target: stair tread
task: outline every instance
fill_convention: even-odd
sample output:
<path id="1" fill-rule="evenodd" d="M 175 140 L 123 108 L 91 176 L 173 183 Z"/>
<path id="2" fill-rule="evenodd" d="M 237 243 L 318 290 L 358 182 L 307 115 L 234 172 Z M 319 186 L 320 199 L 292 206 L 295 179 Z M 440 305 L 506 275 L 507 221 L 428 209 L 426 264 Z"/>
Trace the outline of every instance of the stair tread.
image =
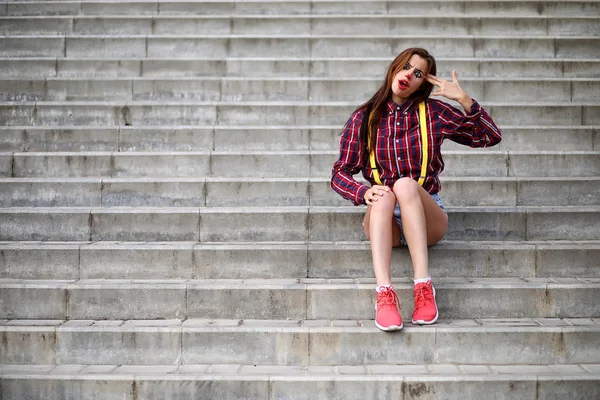
<path id="1" fill-rule="evenodd" d="M 19 82 L 25 84 L 41 82 L 126 82 L 132 81 L 137 82 L 184 82 L 229 81 L 255 81 L 276 82 L 285 81 L 296 82 L 300 81 L 315 82 L 347 82 L 362 81 L 375 82 L 379 83 L 380 79 L 373 77 L 361 77 L 311 76 L 307 77 L 289 76 L 290 77 L 280 76 L 275 77 L 269 76 L 252 76 L 248 77 L 240 76 L 193 76 L 181 77 L 177 76 L 167 77 L 141 76 L 129 77 L 75 77 L 53 76 L 54 77 L 35 78 L 3 77 L 0 81 L 5 82 Z M 461 77 L 461 82 L 531 82 L 535 83 L 542 82 L 600 82 L 600 78 L 596 77 L 515 77 L 469 77 Z"/>
<path id="2" fill-rule="evenodd" d="M 275 290 L 303 290 L 362 289 L 375 287 L 375 278 L 357 278 L 351 279 L 337 278 L 324 278 L 253 279 L 103 279 L 46 280 L 42 279 L 14 279 L 0 278 L 0 287 L 9 288 L 27 287 L 52 288 L 83 288 L 88 287 L 92 289 L 105 288 L 142 288 L 146 289 L 171 287 L 172 288 L 184 289 L 188 286 L 198 289 L 214 290 L 237 289 L 245 289 L 249 290 L 269 288 Z M 435 285 L 437 289 L 517 289 L 548 288 L 567 288 L 571 289 L 600 288 L 600 278 L 475 278 L 435 277 Z M 393 283 L 397 289 L 405 289 L 414 287 L 412 279 L 406 278 L 400 279 L 396 278 Z"/>
<path id="3" fill-rule="evenodd" d="M 196 177 L 164 177 L 162 176 L 152 177 L 55 177 L 0 177 L 0 183 L 98 183 L 102 182 L 107 183 L 128 183 L 163 182 L 167 183 L 188 182 L 192 183 L 213 182 L 215 183 L 220 182 L 224 183 L 229 182 L 245 182 L 249 183 L 258 182 L 264 183 L 289 182 L 329 182 L 331 179 L 325 176 L 321 177 L 234 177 L 214 177 L 208 176 L 204 177 L 200 176 Z M 445 177 L 440 177 L 441 182 L 526 182 L 530 181 L 541 182 L 563 182 L 567 181 L 590 182 L 600 180 L 600 176 L 551 177 L 539 176 L 532 175 L 525 177 L 497 177 L 463 176 L 457 177 L 453 176 Z"/>
<path id="4" fill-rule="evenodd" d="M 364 208 L 351 205 L 331 206 L 261 206 L 231 207 L 227 206 L 219 207 L 202 207 L 130 206 L 100 207 L 0 207 L 0 213 L 4 214 L 17 213 L 32 213 L 36 214 L 51 213 L 71 213 L 76 214 L 89 213 L 187 213 L 200 211 L 204 213 L 225 213 L 229 212 L 244 213 L 305 213 L 309 212 L 320 213 L 364 213 Z M 600 205 L 580 205 L 578 206 L 449 206 L 444 208 L 450 213 L 455 212 L 505 213 L 509 212 L 518 213 L 541 212 L 549 213 L 572 212 L 600 212 Z"/>
<path id="5" fill-rule="evenodd" d="M 111 320 L 73 319 L 69 320 L 51 319 L 10 319 L 0 320 L 0 331 L 89 331 L 138 331 L 142 332 L 190 330 L 210 332 L 226 331 L 233 332 L 335 332 L 343 333 L 360 332 L 380 332 L 371 319 L 351 320 L 300 320 L 292 319 L 278 320 L 189 318 L 185 320 L 177 319 Z M 497 318 L 493 319 L 440 319 L 433 325 L 414 325 L 407 323 L 402 332 L 471 332 L 475 333 L 498 332 L 514 333 L 523 332 L 555 332 L 566 331 L 570 332 L 583 331 L 600 333 L 600 318 L 510 318 L 506 319 Z"/>
<path id="6" fill-rule="evenodd" d="M 147 248 L 166 249 L 189 248 L 232 249 L 259 249 L 312 248 L 353 249 L 370 248 L 370 243 L 363 241 L 312 241 L 306 242 L 282 241 L 272 242 L 265 241 L 257 242 L 237 242 L 233 243 L 213 242 L 181 241 L 156 242 L 137 241 L 126 242 L 118 241 L 99 241 L 95 242 L 85 241 L 59 241 L 55 242 L 49 241 L 44 242 L 36 241 L 0 241 L 0 249 L 17 248 L 76 248 L 81 247 L 102 249 L 103 248 L 126 249 Z M 435 248 L 530 248 L 534 246 L 540 247 L 581 248 L 594 248 L 600 246 L 600 239 L 596 240 L 568 240 L 496 241 L 477 241 L 443 240 L 437 244 Z"/>
<path id="7" fill-rule="evenodd" d="M 105 106 L 113 106 L 126 105 L 133 106 L 138 105 L 175 106 L 189 105 L 204 106 L 292 106 L 300 107 L 317 106 L 345 107 L 344 106 L 356 107 L 358 102 L 352 101 L 312 101 L 308 100 L 294 101 L 287 100 L 283 101 L 215 101 L 193 100 L 186 99 L 181 101 L 139 100 L 125 100 L 121 101 L 101 100 L 75 100 L 71 101 L 67 100 L 37 101 L 1 101 L 0 106 L 60 106 L 84 106 L 88 105 Z M 582 101 L 577 101 L 525 102 L 500 102 L 492 101 L 488 102 L 482 101 L 481 105 L 495 107 L 515 106 L 542 107 L 591 106 L 599 106 L 600 102 Z M 230 128 L 237 125 L 221 125 Z M 545 125 L 545 127 L 551 128 L 551 126 Z"/>
<path id="8" fill-rule="evenodd" d="M 572 36 L 562 35 L 522 34 L 518 36 L 502 34 L 455 34 L 451 35 L 433 34 L 393 34 L 391 37 L 390 34 L 328 34 L 294 33 L 290 34 L 272 33 L 227 33 L 205 34 L 201 33 L 195 34 L 166 34 L 162 33 L 154 34 L 102 34 L 94 33 L 90 34 L 80 33 L 70 33 L 62 34 L 58 33 L 44 34 L 37 33 L 29 35 L 4 35 L 3 37 L 10 39 L 54 38 L 59 39 L 97 38 L 104 39 L 108 38 L 125 39 L 183 38 L 190 39 L 196 38 L 201 39 L 215 39 L 226 38 L 235 39 L 258 38 L 297 39 L 306 39 L 310 40 L 343 38 L 358 39 L 382 39 L 391 40 L 399 38 L 416 39 L 446 39 L 450 38 L 457 39 L 507 39 L 512 40 L 517 39 L 534 39 L 557 40 L 565 39 L 569 40 L 586 39 L 600 39 L 600 36 L 587 35 L 576 35 Z"/>
<path id="9" fill-rule="evenodd" d="M 301 55 L 297 57 L 285 56 L 278 57 L 260 56 L 236 56 L 214 57 L 197 55 L 199 56 L 160 57 L 156 56 L 138 57 L 130 57 L 125 60 L 130 62 L 141 61 L 170 61 L 174 62 L 183 61 L 292 61 L 296 62 L 319 61 L 342 61 L 389 62 L 389 57 L 362 56 L 346 57 L 333 56 L 329 57 L 317 56 L 306 57 Z M 484 62 L 488 63 L 499 62 L 521 63 L 534 62 L 563 63 L 561 62 L 585 62 L 600 63 L 600 59 L 596 58 L 587 58 L 583 57 L 574 59 L 570 58 L 530 57 L 515 58 L 501 57 L 447 57 L 436 57 L 437 62 L 465 61 L 474 62 Z M 55 57 L 41 56 L 37 57 L 27 56 L 9 56 L 0 58 L 3 61 L 37 61 L 41 62 L 48 61 L 113 62 L 123 61 L 123 58 L 107 56 L 105 57 L 85 57 L 69 56 Z"/>
<path id="10" fill-rule="evenodd" d="M 64 19 L 114 19 L 131 21 L 137 19 L 143 20 L 160 19 L 222 19 L 226 20 L 233 19 L 307 19 L 313 18 L 320 19 L 333 19 L 337 18 L 350 19 L 356 18 L 379 19 L 390 19 L 397 20 L 398 18 L 415 19 L 421 19 L 426 16 L 415 14 L 395 14 L 391 13 L 385 14 L 361 13 L 344 14 L 340 13 L 322 14 L 277 14 L 241 13 L 228 15 L 176 14 L 138 15 L 100 14 L 92 15 L 88 14 L 70 15 L 4 15 L 0 16 L 0 20 L 13 19 L 28 19 L 41 20 Z M 511 14 L 509 13 L 498 14 L 481 12 L 476 14 L 466 14 L 462 16 L 454 14 L 450 16 L 441 14 L 437 15 L 427 15 L 427 19 L 523 19 L 532 20 L 539 19 L 543 20 L 556 19 L 600 19 L 600 16 L 590 15 L 524 15 L 516 12 Z M 460 1 L 460 3 L 468 3 L 468 1 Z M 588 3 L 593 3 L 594 1 L 587 0 Z M 59 1 L 53 0 L 53 4 Z M 6 4 L 6 2 L 0 2 L 0 4 Z M 134 2 L 139 4 L 139 0 Z"/>
<path id="11" fill-rule="evenodd" d="M 419 377 L 423 380 L 444 378 L 454 380 L 498 380 L 511 379 L 516 380 L 555 379 L 587 379 L 600 380 L 600 364 L 511 365 L 481 364 L 426 364 L 416 365 L 412 364 L 349 366 L 345 365 L 316 366 L 306 365 L 266 365 L 238 364 L 199 364 L 177 365 L 86 365 L 82 364 L 68 365 L 39 365 L 0 364 L 0 377 L 18 379 L 47 379 L 53 377 L 72 379 L 98 378 L 100 374 L 103 379 L 122 378 L 173 380 L 205 380 L 241 378 L 247 380 L 262 380 L 266 379 L 319 381 L 329 379 L 359 379 L 363 381 L 375 381 L 380 379 L 401 380 L 406 376 Z"/>
<path id="12" fill-rule="evenodd" d="M 21 157 L 28 157 L 67 156 L 71 157 L 82 156 L 129 156 L 176 155 L 265 155 L 308 155 L 312 154 L 319 155 L 337 155 L 340 151 L 332 150 L 232 150 L 226 151 L 213 150 L 199 151 L 194 151 L 90 151 L 72 152 L 64 151 L 48 152 L 44 151 L 14 152 L 0 152 L 0 155 L 13 155 Z M 449 155 L 460 154 L 492 154 L 499 155 L 503 154 L 526 155 L 538 154 L 543 155 L 580 155 L 589 154 L 593 155 L 600 154 L 600 150 L 555 150 L 533 151 L 511 150 L 497 150 L 493 148 L 477 149 L 465 148 L 465 150 L 443 150 L 443 154 Z"/>

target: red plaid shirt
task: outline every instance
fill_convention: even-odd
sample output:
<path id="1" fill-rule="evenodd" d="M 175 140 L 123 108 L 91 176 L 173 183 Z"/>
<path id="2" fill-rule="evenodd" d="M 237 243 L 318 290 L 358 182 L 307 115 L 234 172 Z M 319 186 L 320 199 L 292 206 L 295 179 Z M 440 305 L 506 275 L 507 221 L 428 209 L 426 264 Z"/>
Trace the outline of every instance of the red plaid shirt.
<path id="1" fill-rule="evenodd" d="M 472 106 L 467 115 L 449 104 L 439 100 L 430 98 L 426 100 L 428 137 L 428 161 L 427 172 L 423 188 L 433 195 L 441 189 L 439 174 L 445 169 L 440 147 L 444 139 L 449 139 L 458 143 L 472 147 L 489 147 L 501 142 L 501 132 L 485 109 L 474 100 Z M 389 99 L 387 105 L 387 112 L 381 119 L 378 130 L 375 152 L 378 169 L 383 185 L 391 187 L 400 177 L 410 177 L 416 180 L 420 177 L 422 155 L 418 111 L 418 104 L 411 100 L 399 106 Z M 364 116 L 364 110 L 358 110 L 352 114 L 345 126 L 340 141 L 340 156 L 333 166 L 331 184 L 332 188 L 344 198 L 356 205 L 365 204 L 364 195 L 370 187 L 355 180 L 353 176 L 361 170 L 364 177 L 371 185 L 375 184 L 369 161 L 367 150 L 360 141 L 359 132 Z"/>

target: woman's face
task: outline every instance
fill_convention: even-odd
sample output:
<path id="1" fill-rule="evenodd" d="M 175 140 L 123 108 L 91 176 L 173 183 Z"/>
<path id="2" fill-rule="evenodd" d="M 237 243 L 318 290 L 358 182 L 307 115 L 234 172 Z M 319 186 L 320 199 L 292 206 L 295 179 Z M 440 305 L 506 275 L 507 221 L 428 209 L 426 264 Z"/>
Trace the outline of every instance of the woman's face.
<path id="1" fill-rule="evenodd" d="M 428 66 L 427 61 L 415 53 L 406 64 L 394 76 L 391 87 L 392 93 L 392 100 L 397 104 L 401 104 L 412 94 L 418 89 L 425 80 L 425 77 L 428 72 Z"/>

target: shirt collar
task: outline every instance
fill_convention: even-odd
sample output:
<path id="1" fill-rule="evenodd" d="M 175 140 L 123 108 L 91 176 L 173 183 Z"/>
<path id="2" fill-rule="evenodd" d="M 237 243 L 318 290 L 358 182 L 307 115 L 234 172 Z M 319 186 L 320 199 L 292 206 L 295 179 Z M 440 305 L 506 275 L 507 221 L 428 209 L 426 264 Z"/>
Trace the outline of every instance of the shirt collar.
<path id="1" fill-rule="evenodd" d="M 410 99 L 406 101 L 400 105 L 396 104 L 390 97 L 387 102 L 386 106 L 389 113 L 393 113 L 396 110 L 406 110 L 410 108 L 414 103 L 414 99 Z"/>

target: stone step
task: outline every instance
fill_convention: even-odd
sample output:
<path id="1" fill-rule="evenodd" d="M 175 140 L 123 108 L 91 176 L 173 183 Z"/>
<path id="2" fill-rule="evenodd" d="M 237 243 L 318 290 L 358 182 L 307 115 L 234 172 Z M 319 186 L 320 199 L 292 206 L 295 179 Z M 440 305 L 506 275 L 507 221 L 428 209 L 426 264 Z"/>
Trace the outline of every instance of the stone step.
<path id="1" fill-rule="evenodd" d="M 381 84 L 381 78 L 297 78 L 267 77 L 257 78 L 239 77 L 233 78 L 208 77 L 204 78 L 172 78 L 168 79 L 146 78 L 79 79 L 71 78 L 50 78 L 34 80 L 12 79 L 0 80 L 0 101 L 84 101 L 88 100 L 107 101 L 163 101 L 184 100 L 207 101 L 314 101 L 318 102 L 337 101 L 344 101 L 360 103 L 374 94 Z M 482 102 L 503 102 L 510 95 L 522 102 L 529 101 L 538 103 L 549 102 L 600 102 L 600 78 L 477 78 L 459 78 L 461 86 L 468 94 Z M 442 78 L 452 80 L 451 76 L 441 76 Z"/>
<path id="2" fill-rule="evenodd" d="M 564 58 L 571 59 L 584 58 L 600 59 L 600 36 L 562 36 L 522 35 L 518 36 L 495 35 L 392 35 L 309 35 L 305 34 L 275 35 L 236 35 L 232 34 L 194 35 L 73 35 L 5 36 L 0 38 L 0 57 L 73 57 L 84 58 L 197 57 L 199 53 L 209 57 L 289 57 L 309 55 L 313 57 L 354 57 L 359 54 L 363 57 L 394 57 L 408 45 L 427 48 L 437 57 Z"/>
<path id="3" fill-rule="evenodd" d="M 444 36 L 449 32 L 458 35 L 503 35 L 510 36 L 533 35 L 568 36 L 600 36 L 600 15 L 572 16 L 522 16 L 518 14 L 497 16 L 490 13 L 480 15 L 454 16 L 443 15 L 417 16 L 387 14 L 319 15 L 310 14 L 250 15 L 173 15 L 61 16 L 24 16 L 0 17 L 0 34 L 15 36 L 20 35 L 67 34 L 86 35 L 151 35 L 246 34 L 269 35 L 309 34 L 317 35 L 340 34 L 405 35 L 423 30 L 430 34 L 438 34 Z"/>
<path id="4" fill-rule="evenodd" d="M 304 15 L 309 14 L 362 14 L 423 15 L 458 16 L 462 15 L 553 16 L 562 16 L 567 15 L 580 16 L 597 15 L 600 11 L 599 3 L 593 0 L 583 1 L 505 1 L 501 0 L 491 1 L 466 0 L 413 2 L 405 0 L 392 2 L 386 1 L 271 1 L 266 4 L 261 1 L 179 1 L 142 1 L 138 0 L 128 1 L 56 1 L 48 2 L 43 0 L 18 2 L 8 1 L 0 2 L 0 15 L 129 15 L 135 16 L 144 15 L 228 15 L 261 14 L 267 15 L 288 14 Z"/>
<path id="5" fill-rule="evenodd" d="M 400 333 L 386 334 L 377 329 L 372 320 L 361 321 L 235 320 L 203 320 L 113 321 L 76 320 L 66 321 L 6 321 L 0 328 L 7 351 L 0 353 L 2 364 L 155 365 L 236 364 L 257 365 L 309 365 L 313 366 L 352 365 L 366 366 L 407 364 L 412 365 L 437 364 L 559 365 L 568 364 L 600 364 L 600 355 L 597 344 L 600 333 L 600 322 L 596 319 L 542 319 L 480 320 L 441 320 L 432 326 L 414 327 L 409 321 Z"/>
<path id="6" fill-rule="evenodd" d="M 600 269 L 595 261 L 600 252 L 598 134 L 600 123 L 600 72 L 600 1 L 441 1 L 420 3 L 376 1 L 87 1 L 0 1 L 0 15 L 35 15 L 39 18 L 0 17 L 0 126 L 0 158 L 0 176 L 19 176 L 18 171 L 31 171 L 32 178 L 0 178 L 0 241 L 0 267 L 0 398 L 311 398 L 318 396 L 336 399 L 409 398 L 479 399 L 484 390 L 495 398 L 600 398 L 600 305 Z M 351 207 L 329 188 L 327 179 L 338 150 L 339 132 L 353 109 L 372 93 L 391 58 L 408 45 L 426 46 L 438 57 L 442 77 L 456 67 L 464 87 L 487 107 L 505 133 L 503 143 L 489 150 L 472 150 L 449 143 L 445 148 L 448 172 L 486 169 L 477 177 L 458 173 L 442 178 L 451 224 L 446 240 L 428 250 L 443 320 L 429 327 L 411 326 L 411 261 L 406 247 L 393 250 L 393 274 L 402 302 L 406 328 L 394 336 L 375 329 L 371 251 L 359 227 L 365 207 Z M 368 28 L 377 34 L 356 35 Z M 267 165 L 284 168 L 275 174 Z"/>
<path id="7" fill-rule="evenodd" d="M 205 152 L 50 152 L 0 153 L 0 176 L 7 177 L 159 177 L 195 178 L 202 177 L 237 178 L 330 178 L 333 165 L 339 153 L 329 151 L 272 152 Z M 597 177 L 600 170 L 600 151 L 572 152 L 556 151 L 538 152 L 482 150 L 463 147 L 464 150 L 450 150 L 442 152 L 445 165 L 443 177 Z"/>
<path id="8" fill-rule="evenodd" d="M 481 398 L 481 393 L 493 393 L 493 399 L 551 398 L 564 393 L 571 400 L 586 400 L 600 397 L 600 373 L 598 364 L 505 365 L 437 364 L 409 365 L 405 364 L 352 366 L 346 365 L 316 366 L 306 365 L 274 366 L 232 364 L 188 365 L 113 365 L 0 365 L 0 379 L 4 398 L 42 398 L 50 400 L 64 400 L 60 393 L 77 393 L 80 399 L 104 398 L 137 399 L 174 399 L 205 398 L 215 400 L 254 400 L 272 398 L 286 398 L 305 399 L 314 398 L 316 393 L 325 393 L 328 400 L 359 400 L 373 398 L 394 398 L 399 395 L 421 396 L 430 394 L 437 398 L 451 400 L 473 400 Z"/>
<path id="9" fill-rule="evenodd" d="M 266 125 L 337 125 L 341 129 L 351 114 L 360 105 L 355 102 L 309 102 L 305 101 L 285 102 L 241 102 L 203 102 L 186 100 L 174 102 L 156 101 L 107 102 L 93 101 L 17 102 L 0 102 L 0 124 L 6 126 L 85 126 L 90 127 L 105 126 L 154 126 L 177 125 L 223 126 Z M 553 102 L 554 103 L 530 102 L 513 102 L 481 102 L 487 111 L 491 114 L 498 125 L 543 126 L 549 127 L 583 125 L 600 125 L 600 103 L 593 103 Z"/>
<path id="10" fill-rule="evenodd" d="M 238 126 L 140 126 L 57 126 L 53 127 L 41 126 L 0 126 L 0 152 L 73 152 L 108 151 L 121 152 L 144 151 L 164 152 L 177 151 L 262 151 L 339 151 L 339 139 L 343 123 L 325 126 L 312 125 L 296 126 L 253 125 Z M 496 151 L 600 151 L 600 130 L 595 126 L 521 126 L 499 125 L 504 139 L 490 150 Z M 443 150 L 468 150 L 463 146 L 446 140 L 443 144 Z"/>
<path id="11" fill-rule="evenodd" d="M 208 58 L 196 53 L 193 57 L 141 58 L 116 59 L 104 58 L 100 59 L 71 57 L 48 58 L 40 57 L 36 58 L 20 57 L 0 59 L 0 75 L 6 78 L 34 78 L 56 77 L 99 78 L 128 78 L 137 77 L 160 78 L 204 77 L 276 77 L 363 78 L 381 78 L 392 58 L 361 57 L 356 55 L 352 58 L 341 58 L 329 57 L 325 58 L 300 56 L 296 57 L 263 57 L 259 58 L 247 57 L 230 57 Z M 587 58 L 573 59 L 537 58 L 519 58 L 471 57 L 467 58 L 449 57 L 436 56 L 438 74 L 449 77 L 454 68 L 463 77 L 506 78 L 510 77 L 521 78 L 525 77 L 546 78 L 600 78 L 600 60 Z"/>
<path id="12" fill-rule="evenodd" d="M 132 280 L 112 280 L 100 279 L 67 281 L 0 279 L 0 319 L 91 319 L 110 320 L 179 318 L 236 319 L 352 320 L 373 319 L 375 315 L 375 278 L 341 279 L 304 279 Z M 441 318 L 448 319 L 491 318 L 600 318 L 600 278 L 435 278 L 436 297 Z M 413 308 L 413 281 L 406 279 L 393 279 L 402 308 L 401 313 L 404 320 L 410 321 Z"/>
<path id="13" fill-rule="evenodd" d="M 263 242 L 358 241 L 365 240 L 361 226 L 365 208 L 352 206 L 338 207 L 291 207 L 257 207 L 157 208 L 135 207 L 95 208 L 58 207 L 50 208 L 0 208 L 0 241 L 189 241 L 212 242 Z M 446 207 L 449 217 L 449 229 L 445 239 L 483 241 L 596 240 L 600 238 L 600 226 L 597 222 L 600 215 L 600 208 L 595 206 L 561 207 Z"/>
<path id="14" fill-rule="evenodd" d="M 0 178 L 0 207 L 108 207 L 127 206 L 172 207 L 301 206 L 343 206 L 349 203 L 332 190 L 329 178 L 202 178 L 64 178 Z M 600 205 L 600 177 L 500 177 L 472 177 L 441 177 L 442 187 L 441 195 L 446 206 L 559 206 Z"/>
<path id="15" fill-rule="evenodd" d="M 372 275 L 372 262 L 369 242 L 342 242 L 202 243 L 189 242 L 0 242 L 0 279 L 34 279 L 57 280 L 96 279 L 288 279 L 294 278 L 357 279 Z M 489 278 L 589 278 L 600 279 L 600 270 L 596 262 L 600 254 L 600 241 L 544 241 L 512 242 L 508 241 L 480 242 L 444 240 L 428 250 L 431 273 L 436 277 Z M 412 276 L 412 263 L 406 246 L 392 250 L 392 277 Z"/>

